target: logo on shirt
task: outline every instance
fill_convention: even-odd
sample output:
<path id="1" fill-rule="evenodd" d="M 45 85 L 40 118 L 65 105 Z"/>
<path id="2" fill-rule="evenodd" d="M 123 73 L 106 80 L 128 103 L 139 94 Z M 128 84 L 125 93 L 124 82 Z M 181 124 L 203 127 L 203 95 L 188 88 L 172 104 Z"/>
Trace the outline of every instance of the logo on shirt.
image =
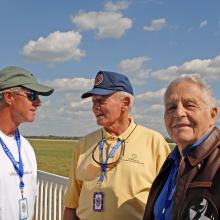
<path id="1" fill-rule="evenodd" d="M 188 216 L 187 219 L 194 220 L 217 220 L 218 218 L 218 213 L 216 208 L 212 201 L 207 198 L 201 197 L 200 197 L 192 200 L 187 207 L 188 211 L 186 213 L 188 212 Z"/>
<path id="2" fill-rule="evenodd" d="M 33 173 L 34 172 L 30 170 L 26 170 L 25 172 L 24 170 L 24 175 L 32 175 Z M 15 171 L 13 171 L 8 174 L 11 176 L 18 176 L 17 172 Z"/>
<path id="3" fill-rule="evenodd" d="M 134 163 L 145 164 L 138 159 L 138 155 L 133 153 L 134 154 L 132 154 L 128 157 L 124 158 L 125 161 L 134 162 Z"/>

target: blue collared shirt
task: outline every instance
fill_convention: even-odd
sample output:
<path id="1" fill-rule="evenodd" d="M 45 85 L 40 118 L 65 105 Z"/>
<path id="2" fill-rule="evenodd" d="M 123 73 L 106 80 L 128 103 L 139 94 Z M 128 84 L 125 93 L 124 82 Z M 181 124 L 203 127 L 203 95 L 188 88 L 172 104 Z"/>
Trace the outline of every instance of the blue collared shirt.
<path id="1" fill-rule="evenodd" d="M 176 183 L 176 179 L 180 162 L 180 154 L 178 148 L 176 147 L 171 153 L 168 159 L 172 165 L 169 176 L 168 176 L 167 180 L 158 197 L 155 203 L 154 208 L 154 220 L 169 220 L 171 216 L 173 196 L 175 192 Z M 210 132 L 205 135 L 202 138 L 192 145 L 186 147 L 183 152 L 184 157 L 188 156 L 192 151 L 192 150 L 206 140 L 211 133 L 212 132 Z"/>

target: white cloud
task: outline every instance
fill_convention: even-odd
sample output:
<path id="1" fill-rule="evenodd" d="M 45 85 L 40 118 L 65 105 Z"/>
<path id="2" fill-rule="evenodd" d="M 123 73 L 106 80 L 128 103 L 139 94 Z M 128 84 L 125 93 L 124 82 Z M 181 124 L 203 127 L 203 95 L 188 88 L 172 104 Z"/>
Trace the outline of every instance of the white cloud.
<path id="1" fill-rule="evenodd" d="M 208 21 L 206 20 L 202 21 L 200 24 L 200 28 L 203 28 L 207 26 L 208 25 Z"/>
<path id="2" fill-rule="evenodd" d="M 119 1 L 115 3 L 114 3 L 110 1 L 111 2 L 107 2 L 105 5 L 105 10 L 108 11 L 116 11 L 123 10 L 128 8 L 130 3 L 127 1 Z"/>
<path id="3" fill-rule="evenodd" d="M 32 40 L 27 43 L 23 48 L 22 53 L 25 59 L 35 61 L 43 61 L 47 62 L 51 64 L 64 62 L 70 60 L 75 60 L 79 61 L 84 55 L 85 57 L 85 52 L 79 48 L 81 41 L 82 36 L 77 32 L 72 31 L 64 32 L 57 31 L 55 32 L 50 34 L 46 37 L 41 37 L 37 39 L 39 40 L 34 41 Z"/>
<path id="4" fill-rule="evenodd" d="M 145 113 L 152 110 L 163 110 L 163 96 L 165 92 L 165 90 L 167 89 L 163 88 L 156 91 L 148 91 L 144 93 L 136 95 L 134 103 L 135 103 L 135 108 L 138 109 L 138 113 L 143 115 L 144 118 Z M 146 106 L 147 106 L 147 108 L 143 107 Z"/>
<path id="5" fill-rule="evenodd" d="M 149 60 L 149 58 L 142 56 L 140 57 L 136 57 L 129 59 L 125 59 L 121 61 L 119 65 L 122 70 L 126 72 L 138 72 L 142 67 L 145 62 Z"/>
<path id="6" fill-rule="evenodd" d="M 48 81 L 46 82 L 47 84 L 48 85 L 55 88 L 56 91 L 61 91 L 59 92 L 68 91 L 81 91 L 92 88 L 94 80 L 82 78 L 60 78 L 52 81 Z"/>
<path id="7" fill-rule="evenodd" d="M 60 106 L 58 110 L 58 114 L 61 115 L 65 116 L 66 115 L 70 115 L 79 114 L 79 112 L 84 113 L 86 113 L 91 112 L 92 106 L 92 104 L 91 99 L 84 99 L 80 100 L 70 101 L 67 105 L 61 106 Z"/>
<path id="8" fill-rule="evenodd" d="M 149 74 L 150 70 L 144 68 L 145 61 L 146 62 L 150 60 L 150 58 L 143 56 L 139 57 L 135 57 L 130 59 L 125 59 L 120 62 L 119 66 L 120 70 L 128 75 L 134 82 L 134 83 L 139 84 L 144 84 L 149 76 Z"/>
<path id="9" fill-rule="evenodd" d="M 155 31 L 159 31 L 163 29 L 166 25 L 166 19 L 164 18 L 160 18 L 158 19 L 152 20 L 150 25 L 148 26 L 144 26 L 143 30 L 144 29 L 146 31 L 152 32 Z"/>
<path id="10" fill-rule="evenodd" d="M 138 123 L 139 123 L 147 127 L 149 127 L 157 130 L 162 132 L 165 136 L 167 134 L 166 133 L 163 121 L 163 114 L 164 110 L 163 101 L 163 97 L 165 90 L 165 88 L 164 88 L 154 91 L 148 91 L 144 93 L 135 96 L 134 102 L 134 106 L 132 111 L 132 115 Z"/>
<path id="11" fill-rule="evenodd" d="M 166 89 L 164 88 L 161 89 L 153 92 L 151 91 L 149 91 L 135 96 L 136 102 L 140 103 L 144 102 L 148 101 L 146 102 L 150 102 L 154 101 L 152 102 L 158 101 L 156 102 L 160 101 L 159 102 L 161 101 Z"/>
<path id="12" fill-rule="evenodd" d="M 163 111 L 164 109 L 164 105 L 160 104 L 153 104 L 155 105 L 151 105 L 150 108 L 152 111 Z"/>
<path id="13" fill-rule="evenodd" d="M 171 66 L 165 69 L 162 69 L 157 71 L 151 72 L 151 75 L 159 80 L 164 81 L 169 81 L 183 74 L 194 74 L 196 73 L 208 80 L 219 80 L 220 78 L 220 73 L 219 75 L 220 69 L 220 55 L 219 55 L 212 59 L 196 59 L 189 61 L 186 62 L 179 66 Z"/>
<path id="14" fill-rule="evenodd" d="M 70 105 L 71 109 L 77 111 L 91 111 L 91 99 L 84 99 L 78 102 L 71 102 Z"/>
<path id="15" fill-rule="evenodd" d="M 82 31 L 95 30 L 96 32 L 96 36 L 99 38 L 119 38 L 123 35 L 124 35 L 126 31 L 132 27 L 132 21 L 130 18 L 124 17 L 122 13 L 118 12 L 96 12 L 93 11 L 89 12 L 82 12 L 80 13 L 76 16 L 71 16 L 71 21 L 76 25 L 78 29 Z"/>

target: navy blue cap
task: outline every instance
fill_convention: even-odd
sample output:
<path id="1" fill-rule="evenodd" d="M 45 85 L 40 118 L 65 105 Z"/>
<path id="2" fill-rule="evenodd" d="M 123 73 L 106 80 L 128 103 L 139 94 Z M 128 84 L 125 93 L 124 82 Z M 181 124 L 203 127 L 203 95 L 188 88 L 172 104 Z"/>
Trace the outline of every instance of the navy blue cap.
<path id="1" fill-rule="evenodd" d="M 123 91 L 133 95 L 133 89 L 129 80 L 128 77 L 122 74 L 114 72 L 104 71 L 99 71 L 96 76 L 95 79 L 93 89 L 83 94 L 82 94 L 81 98 L 85 98 L 89 97 L 93 95 L 109 95 L 117 91 Z"/>

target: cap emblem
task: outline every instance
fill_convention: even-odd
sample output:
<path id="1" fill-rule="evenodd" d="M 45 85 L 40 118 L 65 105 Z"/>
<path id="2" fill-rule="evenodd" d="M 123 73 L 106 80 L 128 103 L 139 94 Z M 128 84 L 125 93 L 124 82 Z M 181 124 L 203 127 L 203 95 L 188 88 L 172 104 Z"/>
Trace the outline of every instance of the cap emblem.
<path id="1" fill-rule="evenodd" d="M 95 79 L 94 86 L 100 85 L 103 81 L 104 77 L 102 73 L 101 73 L 97 75 Z"/>

